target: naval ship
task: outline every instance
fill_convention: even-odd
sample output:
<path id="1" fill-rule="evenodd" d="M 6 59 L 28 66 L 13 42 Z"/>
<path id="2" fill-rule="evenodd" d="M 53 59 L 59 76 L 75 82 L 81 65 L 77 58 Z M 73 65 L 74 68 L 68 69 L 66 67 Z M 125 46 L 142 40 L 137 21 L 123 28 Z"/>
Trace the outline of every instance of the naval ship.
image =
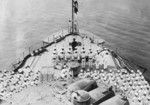
<path id="1" fill-rule="evenodd" d="M 72 20 L 69 21 L 70 24 L 68 28 L 52 34 L 46 38 L 42 40 L 43 45 L 33 51 L 30 50 L 28 54 L 26 55 L 18 62 L 14 64 L 12 69 L 7 69 L 0 73 L 0 105 L 150 105 L 150 89 L 149 84 L 146 80 L 143 75 L 144 72 L 139 69 L 135 69 L 131 68 L 127 62 L 117 53 L 111 49 L 107 48 L 105 44 L 105 40 L 96 35 L 81 29 L 80 30 L 74 15 L 77 15 L 78 9 L 78 1 L 72 0 Z"/>

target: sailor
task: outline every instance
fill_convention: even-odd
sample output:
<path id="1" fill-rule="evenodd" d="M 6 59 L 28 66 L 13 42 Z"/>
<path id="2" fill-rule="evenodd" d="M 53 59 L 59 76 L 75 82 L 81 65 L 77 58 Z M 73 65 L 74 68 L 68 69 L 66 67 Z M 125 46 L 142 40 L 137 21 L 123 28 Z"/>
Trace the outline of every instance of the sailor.
<path id="1" fill-rule="evenodd" d="M 84 71 L 83 74 L 83 78 L 86 78 L 86 71 Z"/>
<path id="2" fill-rule="evenodd" d="M 146 105 L 150 105 L 150 97 L 147 97 L 145 104 Z"/>
<path id="3" fill-rule="evenodd" d="M 101 60 L 99 53 L 95 55 L 95 58 L 96 62 L 95 60 L 96 69 L 99 69 L 100 64 L 99 66 L 100 62 L 100 58 Z"/>
<path id="4" fill-rule="evenodd" d="M 18 71 L 19 73 L 23 73 L 23 71 L 21 67 Z"/>
<path id="5" fill-rule="evenodd" d="M 84 46 L 82 49 L 81 56 L 82 61 L 81 59 L 82 64 L 81 64 L 83 69 L 84 67 L 85 69 L 86 63 L 86 54 Z"/>
<path id="6" fill-rule="evenodd" d="M 68 78 L 69 69 L 63 69 L 61 72 L 61 77 L 64 79 Z"/>
<path id="7" fill-rule="evenodd" d="M 100 79 L 99 78 L 99 72 L 96 70 L 95 69 L 93 79 L 96 80 Z"/>
<path id="8" fill-rule="evenodd" d="M 70 47 L 69 49 L 65 55 L 65 60 L 70 61 L 72 56 L 72 52 Z"/>
<path id="9" fill-rule="evenodd" d="M 110 79 L 110 75 L 111 76 L 113 72 L 112 73 L 112 69 L 109 69 L 108 76 Z"/>
<path id="10" fill-rule="evenodd" d="M 76 62 L 78 59 L 78 51 L 76 49 L 73 54 L 73 57 Z"/>
<path id="11" fill-rule="evenodd" d="M 94 70 L 94 74 L 93 72 L 94 76 L 97 75 L 97 70 Z"/>
<path id="12" fill-rule="evenodd" d="M 8 74 L 8 72 L 5 68 L 4 73 L 4 74 Z"/>
<path id="13" fill-rule="evenodd" d="M 87 69 L 86 76 L 88 79 L 90 76 L 90 69 Z"/>
<path id="14" fill-rule="evenodd" d="M 102 78 L 104 79 L 102 79 L 105 84 L 109 84 L 108 83 L 106 75 L 105 77 Z"/>
<path id="15" fill-rule="evenodd" d="M 54 48 L 52 57 L 53 61 L 53 65 L 55 69 L 56 68 L 56 64 L 58 57 L 58 53 L 56 49 L 57 48 Z"/>
<path id="16" fill-rule="evenodd" d="M 77 43 L 75 38 L 73 38 L 72 47 L 73 52 L 75 49 L 76 51 L 76 46 L 79 44 Z"/>
<path id="17" fill-rule="evenodd" d="M 93 64 L 93 52 L 91 50 L 88 54 L 89 62 L 89 68 L 92 68 Z"/>
<path id="18" fill-rule="evenodd" d="M 141 97 L 138 97 L 138 105 L 143 105 L 141 99 Z"/>
<path id="19" fill-rule="evenodd" d="M 64 69 L 68 68 L 67 64 L 65 62 L 62 68 Z"/>
<path id="20" fill-rule="evenodd" d="M 141 97 L 142 102 L 145 102 L 147 98 L 147 92 L 145 90 L 143 94 Z"/>
<path id="21" fill-rule="evenodd" d="M 68 79 L 73 79 L 74 75 L 73 76 L 73 72 L 74 71 L 70 70 L 70 68 L 68 68 L 69 72 L 68 70 Z"/>
<path id="22" fill-rule="evenodd" d="M 83 70 L 81 69 L 78 75 L 78 76 L 80 79 L 83 78 Z"/>
<path id="23" fill-rule="evenodd" d="M 135 88 L 133 86 L 129 93 L 129 97 L 132 98 L 134 96 L 135 92 Z"/>
<path id="24" fill-rule="evenodd" d="M 62 50 L 60 53 L 59 57 L 61 61 L 63 61 L 65 57 L 65 52 L 63 47 Z"/>
<path id="25" fill-rule="evenodd" d="M 56 49 L 56 47 L 53 51 L 53 60 L 56 61 L 58 53 Z"/>

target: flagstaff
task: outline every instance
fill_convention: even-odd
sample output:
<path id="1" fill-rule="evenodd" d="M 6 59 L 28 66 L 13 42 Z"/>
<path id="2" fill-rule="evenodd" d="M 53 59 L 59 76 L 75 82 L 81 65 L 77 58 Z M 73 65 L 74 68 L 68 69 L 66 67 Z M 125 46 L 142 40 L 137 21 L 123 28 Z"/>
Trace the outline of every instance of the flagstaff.
<path id="1" fill-rule="evenodd" d="M 73 28 L 75 28 L 74 19 L 74 13 L 76 13 L 77 15 L 78 9 L 78 2 L 75 0 L 76 1 L 72 0 L 72 32 L 74 35 L 75 31 L 74 33 L 75 29 Z"/>
<path id="2" fill-rule="evenodd" d="M 72 0 L 72 33 L 74 33 L 74 0 Z"/>

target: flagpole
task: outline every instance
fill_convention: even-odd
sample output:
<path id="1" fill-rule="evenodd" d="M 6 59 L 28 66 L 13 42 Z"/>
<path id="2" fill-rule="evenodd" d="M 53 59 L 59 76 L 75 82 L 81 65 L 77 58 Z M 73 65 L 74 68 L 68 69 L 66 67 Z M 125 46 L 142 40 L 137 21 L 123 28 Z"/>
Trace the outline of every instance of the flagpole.
<path id="1" fill-rule="evenodd" d="M 74 33 L 74 0 L 72 0 L 72 33 Z"/>

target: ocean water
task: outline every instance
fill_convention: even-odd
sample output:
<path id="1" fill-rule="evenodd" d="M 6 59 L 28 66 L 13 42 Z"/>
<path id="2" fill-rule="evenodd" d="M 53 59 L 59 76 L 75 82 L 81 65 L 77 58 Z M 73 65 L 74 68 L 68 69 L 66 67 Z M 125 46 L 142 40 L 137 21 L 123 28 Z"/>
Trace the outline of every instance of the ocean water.
<path id="1" fill-rule="evenodd" d="M 149 70 L 145 73 L 148 77 L 150 70 L 150 36 L 150 0 L 78 0 L 79 4 L 79 12 L 75 17 L 78 21 L 79 27 L 92 33 L 97 35 L 106 40 L 106 44 L 112 49 L 118 52 L 122 56 L 129 60 L 130 62 L 144 67 Z M 28 49 L 31 45 L 31 49 L 40 45 L 41 45 L 41 40 L 47 36 L 51 35 L 52 33 L 67 27 L 68 25 L 68 20 L 71 19 L 71 0 L 0 0 L 0 70 L 4 70 L 4 69 L 9 67 L 14 61 L 19 60 L 18 57 L 23 57 L 23 51 L 25 56 L 28 51 Z"/>

